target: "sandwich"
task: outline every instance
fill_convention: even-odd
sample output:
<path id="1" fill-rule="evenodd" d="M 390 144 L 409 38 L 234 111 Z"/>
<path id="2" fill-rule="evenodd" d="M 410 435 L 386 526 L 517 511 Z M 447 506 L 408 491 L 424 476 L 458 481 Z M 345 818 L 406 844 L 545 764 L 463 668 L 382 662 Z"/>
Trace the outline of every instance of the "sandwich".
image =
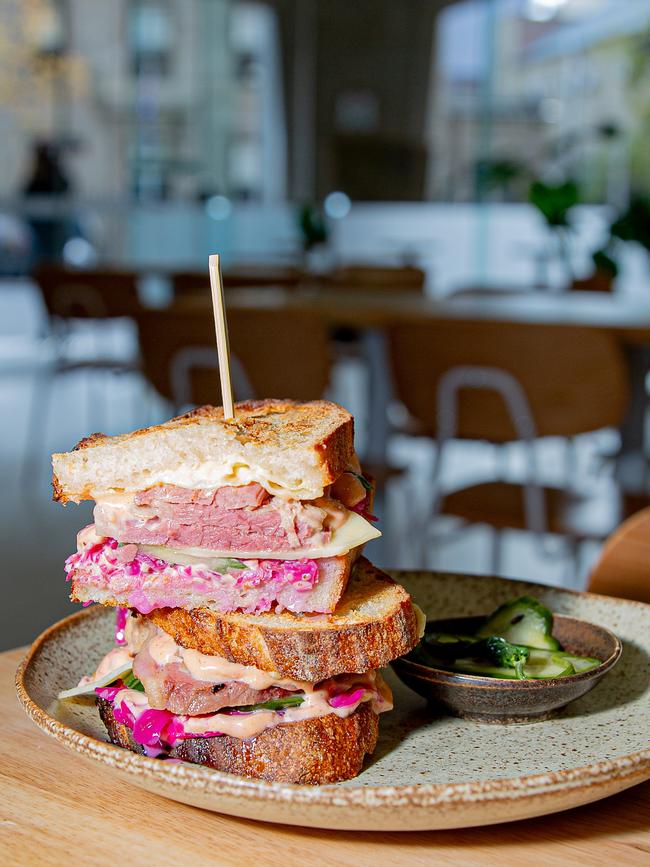
<path id="1" fill-rule="evenodd" d="M 54 498 L 60 502 L 94 499 L 94 523 L 78 534 L 78 550 L 66 563 L 75 601 L 130 606 L 143 613 L 162 607 L 207 607 L 217 611 L 243 610 L 252 613 L 279 607 L 295 612 L 332 612 L 345 589 L 352 563 L 365 543 L 381 535 L 371 522 L 373 483 L 362 474 L 353 447 L 353 422 L 349 412 L 325 400 L 306 403 L 268 400 L 237 404 L 236 421 L 224 423 L 222 408 L 203 407 L 159 426 L 116 437 L 95 434 L 80 443 L 73 452 L 53 455 Z"/>
<path id="2" fill-rule="evenodd" d="M 115 645 L 88 676 L 59 696 L 66 700 L 93 695 L 112 742 L 152 756 L 184 760 L 252 778 L 319 785 L 356 776 L 377 742 L 379 714 L 392 708 L 392 696 L 378 669 L 413 648 L 419 639 L 423 620 L 406 591 L 360 555 L 364 544 L 379 535 L 372 518 L 373 482 L 364 475 L 354 452 L 352 418 L 344 409 L 324 400 L 305 403 L 269 400 L 236 404 L 234 420 L 224 420 L 221 408 L 204 407 L 155 427 L 116 437 L 94 434 L 70 453 L 53 455 L 53 494 L 59 502 L 95 500 L 94 524 L 79 532 L 77 552 L 65 562 L 73 600 L 116 607 Z"/>

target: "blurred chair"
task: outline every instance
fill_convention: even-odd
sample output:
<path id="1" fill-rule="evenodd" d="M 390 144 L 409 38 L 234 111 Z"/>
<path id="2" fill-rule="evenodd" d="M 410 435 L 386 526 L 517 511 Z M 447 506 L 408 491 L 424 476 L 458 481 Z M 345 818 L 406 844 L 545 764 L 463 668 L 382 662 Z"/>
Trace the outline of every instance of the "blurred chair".
<path id="1" fill-rule="evenodd" d="M 138 373 L 140 368 L 137 352 L 131 354 L 123 347 L 116 349 L 113 345 L 114 332 L 110 330 L 118 318 L 132 317 L 142 309 L 138 295 L 138 276 L 135 272 L 109 269 L 73 270 L 55 264 L 38 266 L 31 275 L 41 294 L 48 316 L 50 331 L 47 337 L 52 346 L 52 362 L 38 373 L 34 386 L 25 446 L 24 467 L 26 471 L 30 456 L 41 453 L 39 440 L 45 433 L 48 421 L 48 402 L 57 378 L 76 372 L 103 372 L 120 375 Z M 89 401 L 94 401 L 94 409 L 101 419 L 102 391 L 95 388 L 89 390 Z M 98 424 L 95 416 L 91 423 Z"/>
<path id="2" fill-rule="evenodd" d="M 419 523 L 422 541 L 431 518 L 439 513 L 452 515 L 470 523 L 483 523 L 494 527 L 493 569 L 499 571 L 500 529 L 530 529 L 541 540 L 548 532 L 563 535 L 573 543 L 589 538 L 604 538 L 620 520 L 620 511 L 612 508 L 604 514 L 589 508 L 589 500 L 568 489 L 544 486 L 540 480 L 535 445 L 538 438 L 554 436 L 566 438 L 620 424 L 629 398 L 625 361 L 615 340 L 605 332 L 577 327 L 481 322 L 407 323 L 393 328 L 389 336 L 396 397 L 402 401 L 418 426 L 420 433 L 437 440 L 436 456 L 431 482 L 434 495 L 430 518 Z M 528 468 L 524 482 L 518 483 L 496 479 L 445 493 L 440 492 L 440 469 L 446 445 L 452 439 L 486 441 L 497 446 L 518 441 L 525 442 Z"/>
<path id="3" fill-rule="evenodd" d="M 323 286 L 333 289 L 343 289 L 382 292 L 423 292 L 426 274 L 422 269 L 411 266 L 377 266 L 356 264 L 338 267 L 322 277 Z"/>
<path id="4" fill-rule="evenodd" d="M 327 329 L 318 315 L 305 312 L 242 310 L 233 309 L 228 312 L 229 339 L 233 362 L 233 388 L 236 399 L 275 397 L 299 399 L 313 399 L 323 395 L 329 383 L 331 363 Z M 183 305 L 162 310 L 148 311 L 137 317 L 144 374 L 159 393 L 179 410 L 186 404 L 220 404 L 220 388 L 212 311 L 206 308 L 196 309 Z"/>
<path id="5" fill-rule="evenodd" d="M 237 265 L 223 272 L 224 288 L 261 288 L 271 286 L 278 286 L 286 288 L 296 288 L 304 278 L 303 272 L 299 268 L 271 265 Z M 210 294 L 209 277 L 206 270 L 189 271 L 176 271 L 170 275 L 174 294 L 176 298 L 194 294 Z"/>
<path id="6" fill-rule="evenodd" d="M 346 292 L 351 295 L 365 293 L 406 294 L 423 293 L 426 276 L 424 270 L 411 266 L 379 266 L 352 264 L 337 268 L 320 277 L 320 284 L 322 289 Z M 337 361 L 361 363 L 371 384 L 369 391 L 375 391 L 378 386 L 382 393 L 386 392 L 385 383 L 385 355 L 383 335 L 379 336 L 368 329 L 363 333 L 358 329 L 348 326 L 338 326 L 331 329 L 331 336 Z M 381 457 L 377 460 L 375 454 L 374 471 L 377 476 L 385 474 L 386 468 L 382 468 L 385 447 L 384 436 L 377 433 L 384 428 L 382 418 L 372 420 L 371 440 L 378 442 L 378 447 L 370 450 L 381 452 Z M 373 400 L 366 410 L 371 416 Z"/>
<path id="7" fill-rule="evenodd" d="M 599 557 L 589 576 L 588 590 L 592 592 L 650 603 L 650 508 L 646 508 L 624 521 L 606 541 Z"/>
<path id="8" fill-rule="evenodd" d="M 368 418 L 368 437 L 364 465 L 377 481 L 378 501 L 381 501 L 385 483 L 402 472 L 388 464 L 385 453 L 387 428 L 384 406 L 388 399 L 389 390 L 386 380 L 385 345 L 384 335 L 373 329 L 360 330 L 351 326 L 339 325 L 331 329 L 330 335 L 337 364 L 356 364 L 361 366 L 368 383 L 364 416 Z M 319 278 L 320 288 L 347 293 L 351 296 L 364 293 L 394 295 L 423 294 L 426 275 L 422 269 L 411 266 L 375 266 L 367 264 L 350 264 L 332 270 Z"/>
<path id="9" fill-rule="evenodd" d="M 188 345 L 177 351 L 171 359 L 169 368 L 172 400 L 176 411 L 193 404 L 213 402 L 213 396 L 214 380 L 219 370 L 219 361 L 217 349 L 206 345 L 196 346 Z M 231 354 L 230 363 L 231 384 L 234 398 L 240 401 L 253 399 L 255 395 L 254 390 L 239 358 Z M 207 400 L 198 399 L 204 394 Z"/>
<path id="10" fill-rule="evenodd" d="M 40 291 L 49 317 L 53 320 L 57 320 L 59 324 L 81 319 L 107 319 L 135 315 L 141 308 L 138 293 L 138 274 L 134 271 L 111 269 L 73 270 L 57 265 L 42 265 L 35 269 L 32 276 Z"/>

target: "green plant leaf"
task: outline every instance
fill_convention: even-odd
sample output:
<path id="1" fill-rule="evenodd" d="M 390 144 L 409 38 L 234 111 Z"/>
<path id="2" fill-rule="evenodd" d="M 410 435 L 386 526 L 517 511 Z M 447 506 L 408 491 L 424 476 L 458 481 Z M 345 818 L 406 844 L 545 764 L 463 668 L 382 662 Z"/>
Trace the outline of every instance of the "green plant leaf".
<path id="1" fill-rule="evenodd" d="M 540 212 L 550 227 L 560 227 L 569 225 L 568 216 L 569 212 L 579 201 L 579 191 L 577 183 L 570 179 L 559 185 L 553 185 L 537 180 L 532 183 L 529 190 L 529 200 Z"/>
<path id="2" fill-rule="evenodd" d="M 634 241 L 640 243 L 646 250 L 650 251 L 650 197 L 636 193 L 632 196 L 628 207 L 612 224 L 610 230 L 612 236 L 625 241 Z"/>

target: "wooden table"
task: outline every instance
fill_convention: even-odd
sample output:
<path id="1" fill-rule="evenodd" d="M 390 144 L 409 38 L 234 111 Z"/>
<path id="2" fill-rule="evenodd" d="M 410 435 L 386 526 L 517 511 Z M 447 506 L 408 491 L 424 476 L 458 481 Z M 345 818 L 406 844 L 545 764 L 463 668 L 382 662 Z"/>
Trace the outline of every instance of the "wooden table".
<path id="1" fill-rule="evenodd" d="M 228 308 L 307 310 L 316 312 L 333 324 L 364 328 L 383 328 L 398 322 L 424 319 L 505 322 L 582 326 L 601 329 L 618 335 L 625 344 L 650 344 L 650 291 L 647 303 L 599 293 L 584 292 L 559 294 L 525 291 L 502 294 L 486 292 L 484 297 L 472 296 L 439 298 L 408 291 L 360 291 L 358 287 L 347 289 L 285 289 L 269 287 L 228 290 L 226 295 Z M 177 300 L 182 306 L 209 307 L 211 300 L 209 292 Z"/>
<path id="2" fill-rule="evenodd" d="M 650 782 L 598 803 L 548 817 L 491 827 L 442 832 L 384 833 L 336 832 L 257 823 L 214 814 L 172 802 L 127 785 L 101 767 L 74 754 L 40 731 L 24 714 L 13 692 L 14 673 L 24 650 L 15 650 L 0 654 L 1 739 L 0 864 L 7 865 L 140 865 L 241 865 L 245 864 L 328 865 L 493 865 L 519 867 L 537 863 L 546 867 L 650 864 Z"/>
<path id="3" fill-rule="evenodd" d="M 331 289 L 285 289 L 269 287 L 230 290 L 226 296 L 228 309 L 286 310 L 310 311 L 318 314 L 332 326 L 344 326 L 366 330 L 365 353 L 370 375 L 371 406 L 371 438 L 367 458 L 378 464 L 384 463 L 388 431 L 385 409 L 389 396 L 386 390 L 386 351 L 383 345 L 383 329 L 401 322 L 430 320 L 576 326 L 599 329 L 613 334 L 622 344 L 628 361 L 630 384 L 630 404 L 621 428 L 621 453 L 632 460 L 628 475 L 634 480 L 644 474 L 645 458 L 644 454 L 646 399 L 645 382 L 650 363 L 650 296 L 647 303 L 595 292 L 553 293 L 533 291 L 499 293 L 487 291 L 466 296 L 438 298 L 415 292 L 386 289 L 379 291 L 360 291 L 358 287 Z M 208 310 L 211 304 L 210 294 L 180 298 L 178 303 L 189 308 Z M 624 485 L 626 474 L 621 472 L 620 479 Z"/>

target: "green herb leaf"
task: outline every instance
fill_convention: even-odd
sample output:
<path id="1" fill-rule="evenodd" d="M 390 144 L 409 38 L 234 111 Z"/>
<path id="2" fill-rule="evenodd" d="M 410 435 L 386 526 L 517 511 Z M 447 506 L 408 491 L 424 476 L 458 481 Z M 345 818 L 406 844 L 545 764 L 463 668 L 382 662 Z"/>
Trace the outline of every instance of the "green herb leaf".
<path id="1" fill-rule="evenodd" d="M 517 678 L 518 679 L 522 680 L 526 679 L 526 675 L 524 671 L 524 662 L 521 660 L 514 660 L 512 666 L 514 668 Z"/>
<path id="2" fill-rule="evenodd" d="M 304 695 L 295 695 L 256 704 L 235 708 L 242 712 L 249 712 L 262 709 L 275 710 L 298 706 L 303 703 L 305 699 Z"/>
<path id="3" fill-rule="evenodd" d="M 232 558 L 221 558 L 216 561 L 220 569 L 235 569 L 239 570 L 248 568 L 245 563 L 240 560 Z"/>
<path id="4" fill-rule="evenodd" d="M 135 677 L 132 672 L 125 673 L 127 674 L 122 675 L 121 679 L 125 686 L 127 688 L 135 690 L 142 692 L 145 692 L 144 686 L 139 679 Z"/>
<path id="5" fill-rule="evenodd" d="M 368 480 L 363 475 L 350 470 L 347 471 L 356 478 L 362 485 L 367 492 L 369 492 L 372 490 L 372 486 Z"/>

